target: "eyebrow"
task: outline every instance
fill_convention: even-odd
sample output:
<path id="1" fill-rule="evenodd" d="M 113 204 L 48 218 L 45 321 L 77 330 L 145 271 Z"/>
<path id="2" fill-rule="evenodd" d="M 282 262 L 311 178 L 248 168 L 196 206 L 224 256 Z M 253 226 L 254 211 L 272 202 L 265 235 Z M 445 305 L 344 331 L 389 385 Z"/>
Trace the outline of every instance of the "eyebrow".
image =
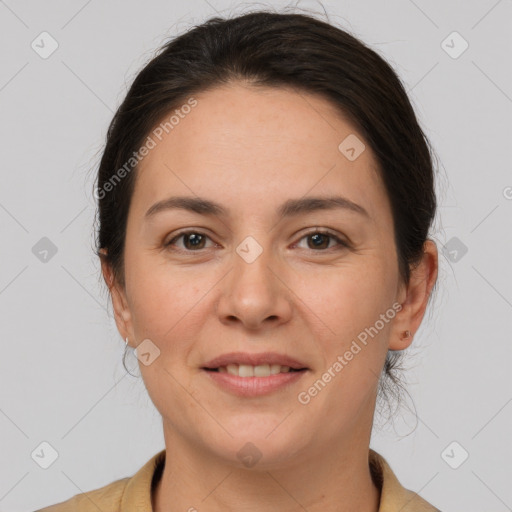
<path id="1" fill-rule="evenodd" d="M 364 207 L 342 196 L 330 196 L 324 197 L 320 196 L 318 197 L 306 197 L 298 199 L 289 199 L 279 207 L 277 214 L 279 218 L 289 217 L 320 210 L 343 209 L 357 213 L 369 219 L 370 215 Z M 145 215 L 146 219 L 153 217 L 157 213 L 173 209 L 182 209 L 203 215 L 224 216 L 230 216 L 230 211 L 220 204 L 204 198 L 185 196 L 173 196 L 160 201 L 152 205 L 147 211 Z"/>

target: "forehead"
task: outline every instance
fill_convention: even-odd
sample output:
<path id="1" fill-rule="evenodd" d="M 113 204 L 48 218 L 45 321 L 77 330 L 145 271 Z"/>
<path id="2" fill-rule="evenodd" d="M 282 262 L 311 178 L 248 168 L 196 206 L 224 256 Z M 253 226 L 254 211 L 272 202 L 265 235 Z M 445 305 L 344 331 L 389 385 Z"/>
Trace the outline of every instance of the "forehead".
<path id="1" fill-rule="evenodd" d="M 177 193 L 207 197 L 229 205 L 233 209 L 264 207 L 290 197 L 301 197 L 309 193 L 314 195 L 339 193 L 364 205 L 373 218 L 381 215 L 380 209 L 389 206 L 373 155 L 368 144 L 355 160 L 349 160 L 339 147 L 345 139 L 365 142 L 354 126 L 327 100 L 319 96 L 286 88 L 255 87 L 236 83 L 216 88 L 193 95 L 197 105 L 176 117 L 174 124 L 159 132 L 161 140 L 153 136 L 156 144 L 139 165 L 133 202 L 147 207 L 155 201 Z M 164 123 L 172 113 L 165 117 Z"/>

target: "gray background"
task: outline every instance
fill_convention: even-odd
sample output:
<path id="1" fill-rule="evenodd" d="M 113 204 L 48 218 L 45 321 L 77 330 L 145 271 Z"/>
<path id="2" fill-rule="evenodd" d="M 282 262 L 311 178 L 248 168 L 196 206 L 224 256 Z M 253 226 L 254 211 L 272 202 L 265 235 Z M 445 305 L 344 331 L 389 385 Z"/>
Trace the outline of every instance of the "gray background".
<path id="1" fill-rule="evenodd" d="M 137 71 L 164 39 L 216 14 L 242 13 L 254 6 L 285 6 L 284 1 L 242 5 L 218 0 L 125 2 L 92 0 L 35 2 L 10 0 L 0 2 L 0 124 L 1 156 L 0 219 L 2 243 L 0 268 L 1 355 L 0 360 L 0 511 L 28 512 L 133 474 L 164 445 L 160 419 L 140 380 L 126 374 L 121 362 L 124 344 L 116 329 L 94 252 L 94 200 L 91 187 L 108 123 Z M 385 456 L 403 485 L 416 491 L 444 511 L 512 511 L 511 463 L 512 397 L 511 369 L 512 353 L 512 175 L 510 161 L 512 94 L 510 59 L 512 52 L 512 1 L 353 0 L 324 3 L 331 21 L 359 36 L 392 64 L 406 84 L 420 120 L 439 157 L 439 214 L 433 235 L 441 251 L 439 289 L 409 354 L 407 378 L 411 400 L 402 408 L 394 426 L 389 423 L 375 430 L 371 446 Z M 44 470 L 30 456 L 45 440 L 58 451 L 58 460 Z M 60 46 L 45 60 L 30 45 L 46 30 Z M 443 41 L 456 30 L 470 46 L 459 57 L 450 56 Z M 32 250 L 46 236 L 58 249 L 43 262 Z M 317 2 L 300 2 L 301 8 L 323 12 Z M 463 47 L 461 39 L 447 39 L 452 53 Z M 470 457 L 456 469 L 449 466 L 459 464 L 465 449 Z"/>

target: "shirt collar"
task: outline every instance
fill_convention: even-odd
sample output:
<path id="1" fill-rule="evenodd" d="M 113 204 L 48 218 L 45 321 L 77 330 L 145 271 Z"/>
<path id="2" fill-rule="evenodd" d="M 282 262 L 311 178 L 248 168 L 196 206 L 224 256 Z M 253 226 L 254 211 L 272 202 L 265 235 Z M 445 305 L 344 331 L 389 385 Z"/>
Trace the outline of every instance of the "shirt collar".
<path id="1" fill-rule="evenodd" d="M 369 461 L 371 473 L 375 483 L 381 490 L 380 506 L 377 512 L 441 512 L 434 507 L 418 495 L 418 494 L 403 487 L 389 465 L 385 458 L 370 448 L 369 453 Z"/>
<path id="2" fill-rule="evenodd" d="M 379 512 L 395 512 L 399 510 L 403 512 L 441 512 L 421 498 L 418 494 L 406 489 L 402 486 L 385 459 L 371 448 L 369 454 L 369 464 L 373 480 L 381 492 Z M 151 498 L 153 486 L 161 476 L 165 462 L 166 450 L 164 449 L 155 455 L 132 477 L 128 480 L 121 500 L 120 512 L 152 512 Z"/>
<path id="3" fill-rule="evenodd" d="M 120 512 L 149 512 L 153 511 L 151 497 L 153 484 L 160 478 L 165 462 L 166 449 L 164 449 L 156 454 L 148 461 L 144 465 L 135 475 L 128 480 L 121 501 Z"/>

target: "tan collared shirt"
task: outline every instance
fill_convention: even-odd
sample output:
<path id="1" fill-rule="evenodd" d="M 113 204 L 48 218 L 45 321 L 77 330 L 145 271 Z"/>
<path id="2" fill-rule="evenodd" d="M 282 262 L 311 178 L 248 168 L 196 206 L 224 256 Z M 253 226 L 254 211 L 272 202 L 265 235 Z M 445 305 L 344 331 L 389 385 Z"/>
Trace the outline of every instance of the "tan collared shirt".
<path id="1" fill-rule="evenodd" d="M 162 450 L 151 458 L 134 476 L 119 480 L 98 489 L 79 494 L 63 502 L 41 509 L 35 512 L 99 512 L 152 512 L 151 498 L 153 485 L 157 482 L 161 475 L 165 461 L 166 451 Z M 441 512 L 428 503 L 417 494 L 403 487 L 384 458 L 374 450 L 369 449 L 369 460 L 373 478 L 381 490 L 380 504 L 378 512 Z"/>

